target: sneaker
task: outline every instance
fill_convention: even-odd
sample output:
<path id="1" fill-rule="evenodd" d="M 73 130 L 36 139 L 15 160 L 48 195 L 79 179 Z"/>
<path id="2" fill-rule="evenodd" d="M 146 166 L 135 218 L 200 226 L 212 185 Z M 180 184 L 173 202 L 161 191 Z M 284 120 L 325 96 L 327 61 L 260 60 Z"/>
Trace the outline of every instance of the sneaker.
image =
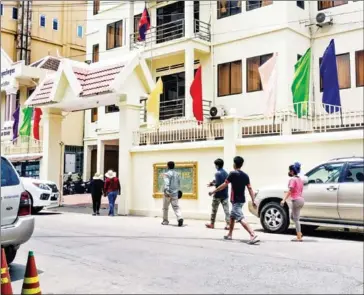
<path id="1" fill-rule="evenodd" d="M 213 229 L 214 229 L 214 224 L 210 223 L 212 224 L 205 224 L 206 228 Z"/>
<path id="2" fill-rule="evenodd" d="M 169 225 L 169 221 L 164 220 L 161 224 L 164 225 Z"/>
<path id="3" fill-rule="evenodd" d="M 98 213 L 97 211 L 96 215 L 100 215 L 99 211 Z"/>
<path id="4" fill-rule="evenodd" d="M 225 238 L 223 239 L 228 240 L 232 240 L 232 236 L 227 235 L 223 237 Z"/>
<path id="5" fill-rule="evenodd" d="M 179 219 L 181 220 L 178 220 L 178 226 L 181 227 L 183 226 L 183 219 Z"/>

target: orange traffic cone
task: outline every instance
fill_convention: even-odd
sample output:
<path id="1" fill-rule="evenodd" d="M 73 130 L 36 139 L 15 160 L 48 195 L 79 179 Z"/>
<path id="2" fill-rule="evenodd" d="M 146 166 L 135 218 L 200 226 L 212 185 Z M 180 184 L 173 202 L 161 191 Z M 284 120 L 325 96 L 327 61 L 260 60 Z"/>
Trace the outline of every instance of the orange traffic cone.
<path id="1" fill-rule="evenodd" d="M 13 294 L 10 277 L 8 270 L 8 266 L 7 264 L 5 252 L 3 247 L 1 250 L 1 294 L 4 295 L 11 295 Z"/>
<path id="2" fill-rule="evenodd" d="M 33 251 L 29 251 L 28 259 L 23 283 L 21 295 L 22 294 L 32 295 L 37 294 L 41 294 L 40 286 L 39 281 L 37 270 L 35 262 L 34 255 Z"/>

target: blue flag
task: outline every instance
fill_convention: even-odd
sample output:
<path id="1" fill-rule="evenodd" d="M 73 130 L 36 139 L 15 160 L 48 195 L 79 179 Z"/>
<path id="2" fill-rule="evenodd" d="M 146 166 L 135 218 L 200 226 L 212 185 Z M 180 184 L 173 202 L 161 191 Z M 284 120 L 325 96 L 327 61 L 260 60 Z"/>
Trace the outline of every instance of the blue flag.
<path id="1" fill-rule="evenodd" d="M 323 89 L 322 103 L 327 113 L 334 113 L 340 111 L 341 107 L 340 93 L 339 86 L 337 64 L 336 59 L 335 44 L 333 38 L 329 45 L 326 49 L 324 53 L 320 67 L 320 74 L 322 79 Z"/>

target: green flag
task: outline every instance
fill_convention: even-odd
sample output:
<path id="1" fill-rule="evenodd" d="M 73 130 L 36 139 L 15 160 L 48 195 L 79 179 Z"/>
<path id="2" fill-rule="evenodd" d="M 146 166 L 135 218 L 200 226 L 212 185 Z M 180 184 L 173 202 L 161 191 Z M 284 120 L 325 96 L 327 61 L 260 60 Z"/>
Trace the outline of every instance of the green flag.
<path id="1" fill-rule="evenodd" d="M 27 107 L 22 110 L 23 114 L 23 122 L 20 128 L 19 133 L 20 136 L 28 136 L 28 138 L 31 134 L 31 124 L 33 112 L 33 108 L 29 107 Z"/>
<path id="2" fill-rule="evenodd" d="M 308 112 L 309 93 L 310 85 L 310 78 L 311 52 L 311 48 L 309 48 L 304 55 L 298 61 L 295 65 L 295 69 L 294 78 L 291 88 L 293 97 L 294 110 L 298 117 L 307 116 Z"/>

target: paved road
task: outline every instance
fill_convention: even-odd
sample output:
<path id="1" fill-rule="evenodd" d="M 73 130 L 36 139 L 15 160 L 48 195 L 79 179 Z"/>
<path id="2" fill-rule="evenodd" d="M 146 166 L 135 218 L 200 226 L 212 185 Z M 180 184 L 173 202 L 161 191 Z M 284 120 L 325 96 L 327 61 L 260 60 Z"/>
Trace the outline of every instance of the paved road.
<path id="1" fill-rule="evenodd" d="M 289 235 L 272 235 L 260 233 L 262 241 L 258 246 L 250 246 L 240 240 L 248 238 L 242 229 L 235 231 L 236 241 L 225 241 L 221 239 L 224 233 L 222 229 L 211 230 L 205 229 L 202 221 L 187 221 L 185 227 L 179 228 L 173 225 L 164 227 L 160 225 L 160 220 L 155 218 L 93 216 L 87 214 L 65 213 L 36 215 L 36 230 L 31 240 L 21 248 L 11 270 L 14 293 L 20 293 L 28 249 L 34 250 L 43 294 L 62 294 L 181 293 L 233 293 L 237 294 L 248 293 L 299 293 L 303 294 L 314 293 L 336 294 L 363 293 L 363 236 L 343 233 L 333 233 L 319 232 L 314 236 L 306 237 L 305 243 L 291 243 Z"/>

